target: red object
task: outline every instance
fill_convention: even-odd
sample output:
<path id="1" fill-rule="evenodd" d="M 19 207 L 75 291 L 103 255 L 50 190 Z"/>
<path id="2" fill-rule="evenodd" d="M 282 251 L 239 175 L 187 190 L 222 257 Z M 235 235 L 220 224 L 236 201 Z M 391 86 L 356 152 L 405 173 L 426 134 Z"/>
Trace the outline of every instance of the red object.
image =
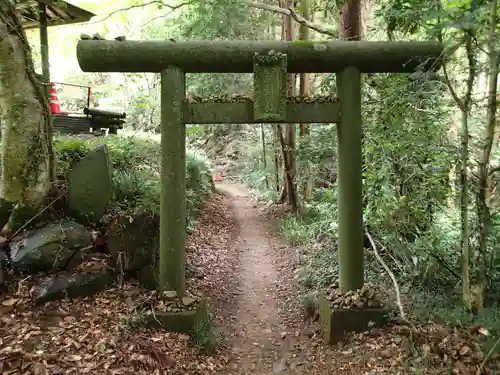
<path id="1" fill-rule="evenodd" d="M 213 182 L 223 181 L 223 176 L 220 174 L 216 174 L 218 175 L 213 176 Z"/>
<path id="2" fill-rule="evenodd" d="M 52 114 L 59 114 L 61 111 L 60 105 L 57 98 L 57 91 L 54 83 L 49 83 L 48 86 L 50 86 L 49 93 L 49 98 L 50 110 Z"/>

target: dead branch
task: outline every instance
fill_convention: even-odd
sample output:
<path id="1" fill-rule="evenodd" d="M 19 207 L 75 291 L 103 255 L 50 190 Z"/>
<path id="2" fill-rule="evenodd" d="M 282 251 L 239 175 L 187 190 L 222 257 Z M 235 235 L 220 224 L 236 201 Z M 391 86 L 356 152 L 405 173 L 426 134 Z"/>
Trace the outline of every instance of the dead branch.
<path id="1" fill-rule="evenodd" d="M 99 23 L 104 21 L 108 19 L 114 15 L 119 13 L 129 11 L 133 9 L 141 8 L 146 7 L 152 5 L 160 5 L 170 9 L 172 11 L 176 10 L 190 4 L 192 1 L 188 1 L 175 5 L 168 4 L 163 1 L 159 0 L 151 0 L 151 1 L 141 4 L 132 5 L 128 7 L 118 9 L 113 11 L 103 18 L 97 21 L 88 23 L 91 25 Z M 162 15 L 167 16 L 168 14 Z"/>
<path id="2" fill-rule="evenodd" d="M 265 10 L 290 16 L 298 23 L 307 27 L 322 34 L 328 35 L 334 38 L 338 38 L 338 33 L 330 29 L 326 26 L 314 23 L 306 19 L 295 11 L 294 8 L 291 7 L 287 9 L 267 4 L 256 2 L 249 0 L 241 0 L 242 4 L 246 5 L 253 8 Z"/>
<path id="3" fill-rule="evenodd" d="M 399 310 L 400 316 L 402 320 L 407 321 L 405 313 L 402 305 L 400 293 L 400 289 L 394 274 L 389 268 L 377 251 L 377 248 L 369 232 L 366 229 L 365 232 L 369 240 L 376 258 L 381 264 L 385 271 L 387 272 L 393 283 L 396 295 L 396 302 Z"/>

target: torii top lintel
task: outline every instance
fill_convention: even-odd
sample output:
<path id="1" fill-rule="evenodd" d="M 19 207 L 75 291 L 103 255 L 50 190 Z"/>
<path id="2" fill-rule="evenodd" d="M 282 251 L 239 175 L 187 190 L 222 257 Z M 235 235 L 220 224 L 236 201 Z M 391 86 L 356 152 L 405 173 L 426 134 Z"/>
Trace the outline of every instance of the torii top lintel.
<path id="1" fill-rule="evenodd" d="M 444 48 L 439 42 L 394 42 L 372 41 L 336 41 L 316 42 L 294 41 L 253 41 L 243 40 L 221 41 L 135 41 L 81 40 L 77 46 L 77 56 L 81 69 L 86 72 L 161 72 L 168 66 L 176 66 L 188 73 L 253 73 L 253 58 L 255 53 L 266 54 L 271 50 L 287 54 L 287 72 L 292 73 L 332 73 L 341 71 L 345 67 L 354 66 L 364 73 L 398 73 L 413 72 L 417 70 L 434 71 L 440 69 Z"/>

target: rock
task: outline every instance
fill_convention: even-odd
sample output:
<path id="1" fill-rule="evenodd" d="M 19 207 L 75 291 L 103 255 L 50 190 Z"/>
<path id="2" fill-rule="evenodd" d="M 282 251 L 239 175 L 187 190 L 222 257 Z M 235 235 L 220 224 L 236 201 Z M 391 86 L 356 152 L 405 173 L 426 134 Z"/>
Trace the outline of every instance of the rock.
<path id="1" fill-rule="evenodd" d="M 80 257 L 76 254 L 83 248 L 92 246 L 92 241 L 90 233 L 85 227 L 71 220 L 63 220 L 55 223 L 51 223 L 37 230 L 27 237 L 21 240 L 11 244 L 11 258 L 13 266 L 19 270 L 25 272 L 36 272 L 46 270 L 61 269 L 67 267 L 71 261 L 77 262 Z"/>
<path id="2" fill-rule="evenodd" d="M 288 367 L 286 362 L 282 360 L 278 362 L 275 362 L 273 365 L 273 373 L 277 374 L 284 373 L 287 369 Z"/>
<path id="3" fill-rule="evenodd" d="M 183 305 L 187 307 L 188 307 L 195 303 L 196 301 L 196 299 L 195 298 L 187 297 L 183 297 L 182 300 Z"/>
<path id="4" fill-rule="evenodd" d="M 39 290 L 38 295 L 35 299 L 35 304 L 39 305 L 51 301 L 64 299 L 65 297 L 74 298 L 89 296 L 97 293 L 103 290 L 114 281 L 114 276 L 108 270 L 101 270 L 100 272 L 90 273 L 83 273 L 66 278 L 53 277 L 43 284 Z"/>
<path id="5" fill-rule="evenodd" d="M 6 282 L 8 274 L 7 268 L 8 264 L 10 261 L 10 250 L 8 246 L 8 242 L 6 238 L 2 236 L 0 236 L 0 288 L 6 286 Z"/>
<path id="6" fill-rule="evenodd" d="M 96 222 L 100 220 L 104 213 L 112 197 L 112 167 L 107 145 L 98 145 L 95 150 L 91 151 L 74 166 L 68 175 L 68 208 L 71 215 L 85 222 Z"/>
<path id="7" fill-rule="evenodd" d="M 132 274 L 133 277 L 138 280 L 141 285 L 149 290 L 156 290 L 159 284 L 158 277 L 158 271 L 153 264 L 147 264 Z"/>
<path id="8" fill-rule="evenodd" d="M 170 301 L 175 299 L 176 297 L 177 299 L 177 292 L 175 291 L 165 291 L 163 292 L 163 296 L 166 300 Z"/>
<path id="9" fill-rule="evenodd" d="M 3 198 L 0 198 L 0 229 L 4 227 L 8 222 L 11 214 L 14 208 L 14 203 L 8 201 Z"/>
<path id="10" fill-rule="evenodd" d="M 316 334 L 316 328 L 312 326 L 308 326 L 310 327 L 306 327 L 303 331 L 303 334 L 308 337 L 311 338 Z"/>
<path id="11" fill-rule="evenodd" d="M 151 289 L 155 289 L 157 283 L 156 276 L 158 267 L 157 263 L 159 251 L 159 217 L 150 213 L 145 213 L 139 214 L 126 212 L 122 215 L 105 218 L 107 227 L 106 231 L 108 252 L 112 255 L 113 265 L 118 272 L 123 272 L 127 273 L 134 272 L 141 283 L 145 286 Z"/>
<path id="12" fill-rule="evenodd" d="M 381 350 L 379 353 L 382 358 L 390 358 L 394 355 L 393 354 L 390 349 L 383 349 L 385 350 Z"/>

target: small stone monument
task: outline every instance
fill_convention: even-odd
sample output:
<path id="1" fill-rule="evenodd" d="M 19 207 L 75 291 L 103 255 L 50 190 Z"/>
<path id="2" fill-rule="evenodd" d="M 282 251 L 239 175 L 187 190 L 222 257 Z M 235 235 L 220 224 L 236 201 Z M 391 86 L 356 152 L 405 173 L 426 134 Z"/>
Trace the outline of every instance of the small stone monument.
<path id="1" fill-rule="evenodd" d="M 73 167 L 68 176 L 68 207 L 71 215 L 80 221 L 94 223 L 100 220 L 104 213 L 112 197 L 113 192 L 112 179 L 112 166 L 107 145 L 102 144 L 97 146 L 94 150 L 90 152 Z"/>

